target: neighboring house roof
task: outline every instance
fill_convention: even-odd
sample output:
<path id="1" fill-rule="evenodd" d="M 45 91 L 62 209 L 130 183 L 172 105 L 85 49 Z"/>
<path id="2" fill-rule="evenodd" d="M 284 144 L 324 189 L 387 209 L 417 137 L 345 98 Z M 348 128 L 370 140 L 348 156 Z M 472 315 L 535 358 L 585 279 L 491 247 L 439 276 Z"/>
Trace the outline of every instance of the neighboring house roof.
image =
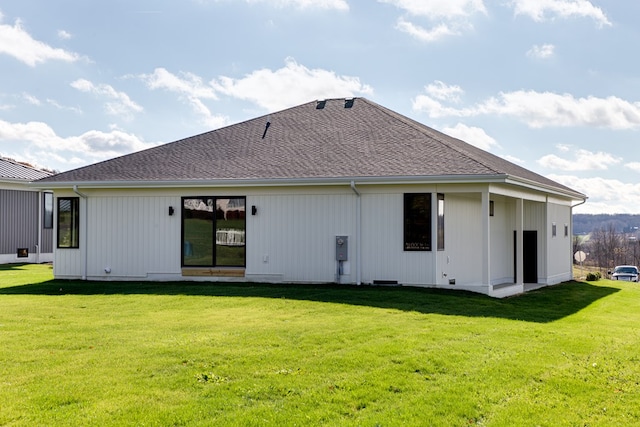
<path id="1" fill-rule="evenodd" d="M 584 195 L 506 160 L 419 123 L 364 98 L 351 98 L 311 102 L 205 133 L 46 178 L 38 183 L 90 185 L 103 182 L 121 185 L 126 182 L 155 184 L 170 183 L 192 184 L 223 181 L 316 180 L 391 178 L 413 178 L 457 180 L 470 179 L 512 179 L 547 188 L 578 199 L 585 199 Z"/>
<path id="2" fill-rule="evenodd" d="M 34 168 L 7 158 L 0 157 L 0 180 L 9 181 L 32 181 L 53 175 L 52 173 Z"/>

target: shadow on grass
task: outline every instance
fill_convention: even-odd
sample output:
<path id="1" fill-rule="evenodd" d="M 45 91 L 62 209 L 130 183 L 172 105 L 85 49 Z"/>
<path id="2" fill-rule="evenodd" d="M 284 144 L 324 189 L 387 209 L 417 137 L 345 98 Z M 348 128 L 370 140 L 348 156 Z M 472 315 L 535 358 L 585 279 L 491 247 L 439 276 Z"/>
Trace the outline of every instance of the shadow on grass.
<path id="1" fill-rule="evenodd" d="M 327 284 L 319 285 L 284 284 L 207 283 L 201 282 L 118 282 L 50 280 L 39 283 L 0 288 L 0 295 L 188 295 L 193 296 L 278 298 L 373 307 L 447 315 L 482 317 L 491 317 L 542 323 L 552 322 L 578 312 L 596 301 L 618 292 L 617 288 L 598 286 L 582 282 L 569 282 L 537 290 L 519 296 L 503 299 L 495 299 L 484 295 L 461 291 L 407 287 L 359 286 Z"/>

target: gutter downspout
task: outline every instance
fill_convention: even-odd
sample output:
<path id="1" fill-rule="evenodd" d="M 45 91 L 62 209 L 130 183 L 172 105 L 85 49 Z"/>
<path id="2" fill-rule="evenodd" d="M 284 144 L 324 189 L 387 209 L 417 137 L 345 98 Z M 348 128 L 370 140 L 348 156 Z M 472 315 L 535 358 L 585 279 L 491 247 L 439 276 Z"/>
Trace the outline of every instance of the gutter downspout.
<path id="1" fill-rule="evenodd" d="M 84 200 L 84 217 L 83 237 L 82 241 L 83 245 L 82 262 L 82 280 L 87 280 L 87 274 L 88 264 L 87 260 L 88 252 L 87 242 L 88 222 L 88 196 L 85 194 L 79 191 L 77 185 L 73 185 L 73 191 Z"/>
<path id="2" fill-rule="evenodd" d="M 353 191 L 357 196 L 356 205 L 356 265 L 356 284 L 361 286 L 361 277 L 362 273 L 361 262 L 361 194 L 357 188 L 354 181 L 351 181 L 350 186 Z"/>

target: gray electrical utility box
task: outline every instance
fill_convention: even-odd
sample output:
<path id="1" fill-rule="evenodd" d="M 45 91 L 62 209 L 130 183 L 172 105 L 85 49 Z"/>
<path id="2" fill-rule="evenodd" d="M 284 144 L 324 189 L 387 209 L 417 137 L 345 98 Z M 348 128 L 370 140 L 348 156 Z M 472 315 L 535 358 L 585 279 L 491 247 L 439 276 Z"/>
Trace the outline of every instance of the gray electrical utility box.
<path id="1" fill-rule="evenodd" d="M 348 260 L 348 236 L 336 236 L 336 261 L 344 261 Z"/>

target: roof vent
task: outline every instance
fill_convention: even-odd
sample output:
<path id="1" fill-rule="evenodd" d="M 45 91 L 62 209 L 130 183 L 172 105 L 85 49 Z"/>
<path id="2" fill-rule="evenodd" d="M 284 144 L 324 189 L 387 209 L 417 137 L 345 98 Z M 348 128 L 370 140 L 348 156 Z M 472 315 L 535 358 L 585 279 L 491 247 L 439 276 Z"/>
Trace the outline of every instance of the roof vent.
<path id="1" fill-rule="evenodd" d="M 345 109 L 352 108 L 354 104 L 355 98 L 345 98 L 345 102 L 344 107 Z"/>
<path id="2" fill-rule="evenodd" d="M 316 105 L 316 109 L 324 109 L 324 108 L 326 105 L 326 100 L 318 100 Z"/>
<path id="3" fill-rule="evenodd" d="M 271 124 L 270 121 L 267 121 L 265 127 L 264 132 L 262 136 L 262 139 L 264 139 Z"/>

